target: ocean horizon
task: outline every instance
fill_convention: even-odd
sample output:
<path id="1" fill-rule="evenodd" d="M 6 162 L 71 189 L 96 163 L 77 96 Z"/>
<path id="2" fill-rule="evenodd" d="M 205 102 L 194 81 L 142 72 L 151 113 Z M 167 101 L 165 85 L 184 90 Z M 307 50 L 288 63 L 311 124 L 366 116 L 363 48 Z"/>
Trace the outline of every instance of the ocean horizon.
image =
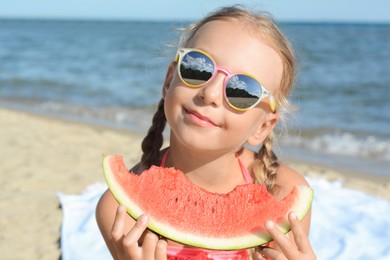
<path id="1" fill-rule="evenodd" d="M 161 95 L 161 88 L 167 67 L 173 57 L 178 40 L 177 28 L 190 23 L 179 21 L 124 21 L 0 19 L 0 107 L 9 108 L 100 125 L 126 129 L 142 133 L 146 131 Z M 390 24 L 377 23 L 303 22 L 280 22 L 281 29 L 291 41 L 295 50 L 299 66 L 298 78 L 291 101 L 299 109 L 288 117 L 286 124 L 289 135 L 285 135 L 280 126 L 281 135 L 278 139 L 277 153 L 283 157 L 324 164 L 353 171 L 386 177 L 390 177 L 390 116 L 390 49 Z"/>

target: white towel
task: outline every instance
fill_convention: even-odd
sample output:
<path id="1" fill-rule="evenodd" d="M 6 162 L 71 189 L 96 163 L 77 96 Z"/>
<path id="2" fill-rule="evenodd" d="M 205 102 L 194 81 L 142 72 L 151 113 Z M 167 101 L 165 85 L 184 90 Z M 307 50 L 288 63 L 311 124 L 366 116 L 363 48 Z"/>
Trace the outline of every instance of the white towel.
<path id="1" fill-rule="evenodd" d="M 345 188 L 340 181 L 330 182 L 323 179 L 308 179 L 309 183 L 313 187 L 315 195 L 312 207 L 312 218 L 310 236 L 310 240 L 319 260 L 323 259 L 358 260 L 362 259 L 390 260 L 390 201 L 375 197 L 359 191 Z"/>
<path id="2" fill-rule="evenodd" d="M 101 234 L 98 228 L 95 217 L 95 208 L 100 197 L 107 188 L 105 184 L 97 183 L 87 187 L 81 194 L 75 195 L 68 195 L 60 193 L 56 193 L 61 204 L 63 215 L 63 220 L 61 230 L 61 251 L 63 260 L 87 260 L 112 259 L 111 255 L 108 250 Z"/>
<path id="3" fill-rule="evenodd" d="M 356 260 L 363 259 L 390 260 L 390 201 L 378 198 L 355 190 L 344 188 L 341 182 L 330 182 L 323 179 L 308 179 L 315 192 L 312 210 L 312 222 L 310 236 L 310 240 L 319 260 L 325 259 Z M 95 219 L 95 208 L 98 200 L 106 188 L 105 184 L 98 183 L 88 187 L 84 192 L 78 195 L 66 195 L 58 192 L 58 197 L 62 206 L 63 214 L 63 221 L 61 235 L 62 260 L 112 259 L 110 254 L 98 229 Z"/>

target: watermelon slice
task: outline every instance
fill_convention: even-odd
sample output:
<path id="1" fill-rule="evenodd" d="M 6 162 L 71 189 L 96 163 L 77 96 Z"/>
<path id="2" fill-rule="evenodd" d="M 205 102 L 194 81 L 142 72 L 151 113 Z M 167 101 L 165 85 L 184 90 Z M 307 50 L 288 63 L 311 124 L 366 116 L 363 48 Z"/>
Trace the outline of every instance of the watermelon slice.
<path id="1" fill-rule="evenodd" d="M 126 207 L 128 213 L 135 219 L 146 212 L 150 219 L 148 228 L 165 237 L 187 245 L 211 249 L 222 250 L 243 249 L 263 244 L 268 242 L 272 239 L 264 230 L 264 221 L 273 220 L 279 227 L 286 234 L 290 229 L 287 219 L 287 214 L 293 210 L 301 220 L 310 208 L 313 196 L 313 192 L 311 188 L 304 186 L 296 186 L 287 197 L 281 200 L 272 197 L 268 192 L 265 185 L 251 184 L 240 185 L 227 194 L 213 193 L 191 183 L 182 172 L 173 168 L 164 168 L 154 166 L 138 175 L 129 172 L 125 165 L 121 156 L 117 155 L 111 155 L 103 158 L 103 165 L 105 177 L 109 188 L 118 202 Z"/>

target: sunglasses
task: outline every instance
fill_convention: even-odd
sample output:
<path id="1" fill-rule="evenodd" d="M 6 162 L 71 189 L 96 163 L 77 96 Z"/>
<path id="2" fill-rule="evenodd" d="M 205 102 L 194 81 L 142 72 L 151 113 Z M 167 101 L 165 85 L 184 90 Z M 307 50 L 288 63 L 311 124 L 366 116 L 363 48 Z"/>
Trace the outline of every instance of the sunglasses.
<path id="1" fill-rule="evenodd" d="M 240 111 L 244 111 L 254 107 L 263 99 L 268 97 L 267 102 L 270 106 L 273 113 L 276 109 L 276 104 L 271 92 L 266 89 L 257 79 L 249 74 L 235 74 L 224 68 L 217 65 L 211 56 L 207 53 L 201 50 L 189 48 L 179 48 L 176 57 L 176 61 L 178 65 L 178 73 L 181 80 L 187 86 L 194 88 L 198 88 L 203 86 L 212 80 L 218 73 L 219 70 L 227 75 L 224 81 L 224 95 L 227 102 L 233 109 Z"/>

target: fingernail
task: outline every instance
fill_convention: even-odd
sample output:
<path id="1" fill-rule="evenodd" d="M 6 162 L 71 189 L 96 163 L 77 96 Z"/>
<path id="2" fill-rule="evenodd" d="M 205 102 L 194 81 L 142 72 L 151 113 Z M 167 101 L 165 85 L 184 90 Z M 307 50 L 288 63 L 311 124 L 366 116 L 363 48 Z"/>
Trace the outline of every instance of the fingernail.
<path id="1" fill-rule="evenodd" d="M 148 216 L 146 215 L 141 215 L 139 218 L 139 220 L 142 224 L 147 225 L 147 224 L 149 220 Z"/>
<path id="2" fill-rule="evenodd" d="M 291 212 L 290 215 L 290 219 L 292 220 L 296 220 L 297 218 L 297 214 L 296 216 L 295 212 Z"/>
<path id="3" fill-rule="evenodd" d="M 123 212 L 125 211 L 125 207 L 123 205 L 119 205 L 118 208 L 118 212 L 122 213 Z"/>
<path id="4" fill-rule="evenodd" d="M 266 220 L 265 225 L 267 229 L 272 229 L 274 226 L 274 222 L 272 221 L 267 221 Z"/>

